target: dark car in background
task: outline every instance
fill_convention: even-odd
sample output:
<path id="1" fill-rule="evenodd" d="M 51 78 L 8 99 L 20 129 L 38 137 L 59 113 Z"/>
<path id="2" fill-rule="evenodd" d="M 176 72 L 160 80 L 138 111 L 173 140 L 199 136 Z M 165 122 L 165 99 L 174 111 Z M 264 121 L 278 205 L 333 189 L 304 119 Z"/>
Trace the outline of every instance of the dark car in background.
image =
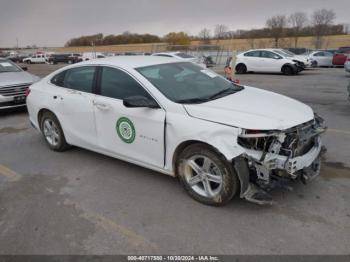
<path id="1" fill-rule="evenodd" d="M 19 55 L 15 55 L 6 57 L 6 59 L 11 60 L 13 62 L 17 63 L 21 63 L 24 61 L 22 60 L 29 57 L 29 55 L 25 54 L 17 54 Z"/>
<path id="2" fill-rule="evenodd" d="M 350 47 L 340 47 L 335 53 L 333 57 L 333 65 L 338 66 L 344 66 L 345 63 L 347 59 L 349 54 L 350 54 Z"/>
<path id="3" fill-rule="evenodd" d="M 51 55 L 47 58 L 47 62 L 50 64 L 65 63 L 72 64 L 83 61 L 82 60 L 82 58 L 80 54 L 75 54 L 76 53 L 72 54 L 53 54 Z"/>

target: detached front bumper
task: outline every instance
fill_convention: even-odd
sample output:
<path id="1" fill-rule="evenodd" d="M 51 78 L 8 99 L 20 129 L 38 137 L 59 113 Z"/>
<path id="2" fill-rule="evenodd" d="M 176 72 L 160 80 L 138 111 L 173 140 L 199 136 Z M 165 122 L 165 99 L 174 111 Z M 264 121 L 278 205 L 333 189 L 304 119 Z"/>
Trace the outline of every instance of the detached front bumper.
<path id="1" fill-rule="evenodd" d="M 261 162 L 260 159 L 262 158 L 263 152 L 259 151 L 252 150 L 246 149 L 246 153 L 249 159 L 253 161 L 259 165 L 261 169 L 266 169 L 266 171 L 270 171 L 275 170 L 284 171 L 291 176 L 290 178 L 294 179 L 298 176 L 297 172 L 302 170 L 306 172 L 309 167 L 317 160 L 320 154 L 322 147 L 321 139 L 318 136 L 317 142 L 306 154 L 292 158 L 289 158 L 286 156 L 270 153 L 266 154 L 264 161 Z M 320 174 L 318 169 L 318 171 L 316 175 Z"/>
<path id="2" fill-rule="evenodd" d="M 311 121 L 284 131 L 268 131 L 244 130 L 238 139 L 238 144 L 241 145 L 245 152 L 241 155 L 240 159 L 234 161 L 235 168 L 241 183 L 241 190 L 240 197 L 259 204 L 265 204 L 273 201 L 267 192 L 275 188 L 291 189 L 290 182 L 298 180 L 305 184 L 306 182 L 311 180 L 319 175 L 321 163 L 320 158 L 322 148 L 321 135 L 326 130 L 323 119 L 315 115 L 315 119 Z"/>

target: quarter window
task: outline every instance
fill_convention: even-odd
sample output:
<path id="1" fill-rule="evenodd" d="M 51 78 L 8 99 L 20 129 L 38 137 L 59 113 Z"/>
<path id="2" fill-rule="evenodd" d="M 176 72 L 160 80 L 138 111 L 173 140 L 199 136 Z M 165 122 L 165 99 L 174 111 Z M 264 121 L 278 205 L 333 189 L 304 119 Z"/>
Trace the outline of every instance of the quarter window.
<path id="1" fill-rule="evenodd" d="M 67 88 L 76 90 L 84 92 L 92 93 L 93 81 L 94 79 L 95 67 L 90 66 L 86 66 L 84 67 L 80 67 L 67 70 L 64 77 L 63 86 Z"/>
<path id="2" fill-rule="evenodd" d="M 149 98 L 149 94 L 145 91 L 143 87 L 130 76 L 124 72 L 115 68 L 103 67 L 102 71 L 101 82 L 101 95 L 104 96 L 119 99 L 123 99 L 132 96 L 143 96 Z"/>
<path id="3" fill-rule="evenodd" d="M 64 72 L 61 72 L 53 77 L 50 82 L 55 85 L 58 86 L 63 87 L 64 78 L 66 71 L 62 71 Z"/>

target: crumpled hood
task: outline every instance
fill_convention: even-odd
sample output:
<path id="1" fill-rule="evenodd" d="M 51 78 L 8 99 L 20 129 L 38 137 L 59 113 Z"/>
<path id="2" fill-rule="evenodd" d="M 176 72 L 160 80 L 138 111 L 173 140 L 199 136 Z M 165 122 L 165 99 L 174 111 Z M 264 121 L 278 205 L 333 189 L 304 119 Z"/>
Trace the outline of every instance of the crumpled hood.
<path id="1" fill-rule="evenodd" d="M 0 89 L 2 85 L 3 86 L 17 85 L 33 83 L 39 80 L 39 77 L 36 76 L 24 71 L 20 71 L 22 72 L 4 72 L 0 73 Z"/>
<path id="2" fill-rule="evenodd" d="M 263 130 L 284 130 L 311 120 L 315 117 L 313 111 L 309 106 L 288 97 L 271 92 L 251 87 L 245 87 L 245 89 L 236 93 L 229 95 L 225 97 L 201 104 L 183 105 L 190 116 L 227 125 L 248 129 Z"/>

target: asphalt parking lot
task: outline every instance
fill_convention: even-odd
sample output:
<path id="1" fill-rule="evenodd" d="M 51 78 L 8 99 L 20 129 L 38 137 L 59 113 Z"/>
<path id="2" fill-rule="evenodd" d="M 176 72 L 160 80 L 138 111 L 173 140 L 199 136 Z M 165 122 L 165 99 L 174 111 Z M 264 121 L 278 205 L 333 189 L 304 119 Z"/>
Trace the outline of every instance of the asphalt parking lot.
<path id="1" fill-rule="evenodd" d="M 185 254 L 348 254 L 350 248 L 350 102 L 347 98 L 347 87 L 350 77 L 342 68 L 309 69 L 296 76 L 289 76 L 262 74 L 250 74 L 238 76 L 242 84 L 249 85 L 284 94 L 308 104 L 320 115 L 324 117 L 329 128 L 323 139 L 327 151 L 324 155 L 321 176 L 308 185 L 296 183 L 293 192 L 275 191 L 273 196 L 276 203 L 272 206 L 259 206 L 236 198 L 229 205 L 219 208 L 202 205 L 189 198 L 176 179 L 112 158 L 78 148 L 62 153 L 50 152 L 39 133 L 30 126 L 25 110 L 0 113 L 0 254 L 9 254 Z M 29 71 L 41 77 L 63 65 L 28 65 Z"/>

